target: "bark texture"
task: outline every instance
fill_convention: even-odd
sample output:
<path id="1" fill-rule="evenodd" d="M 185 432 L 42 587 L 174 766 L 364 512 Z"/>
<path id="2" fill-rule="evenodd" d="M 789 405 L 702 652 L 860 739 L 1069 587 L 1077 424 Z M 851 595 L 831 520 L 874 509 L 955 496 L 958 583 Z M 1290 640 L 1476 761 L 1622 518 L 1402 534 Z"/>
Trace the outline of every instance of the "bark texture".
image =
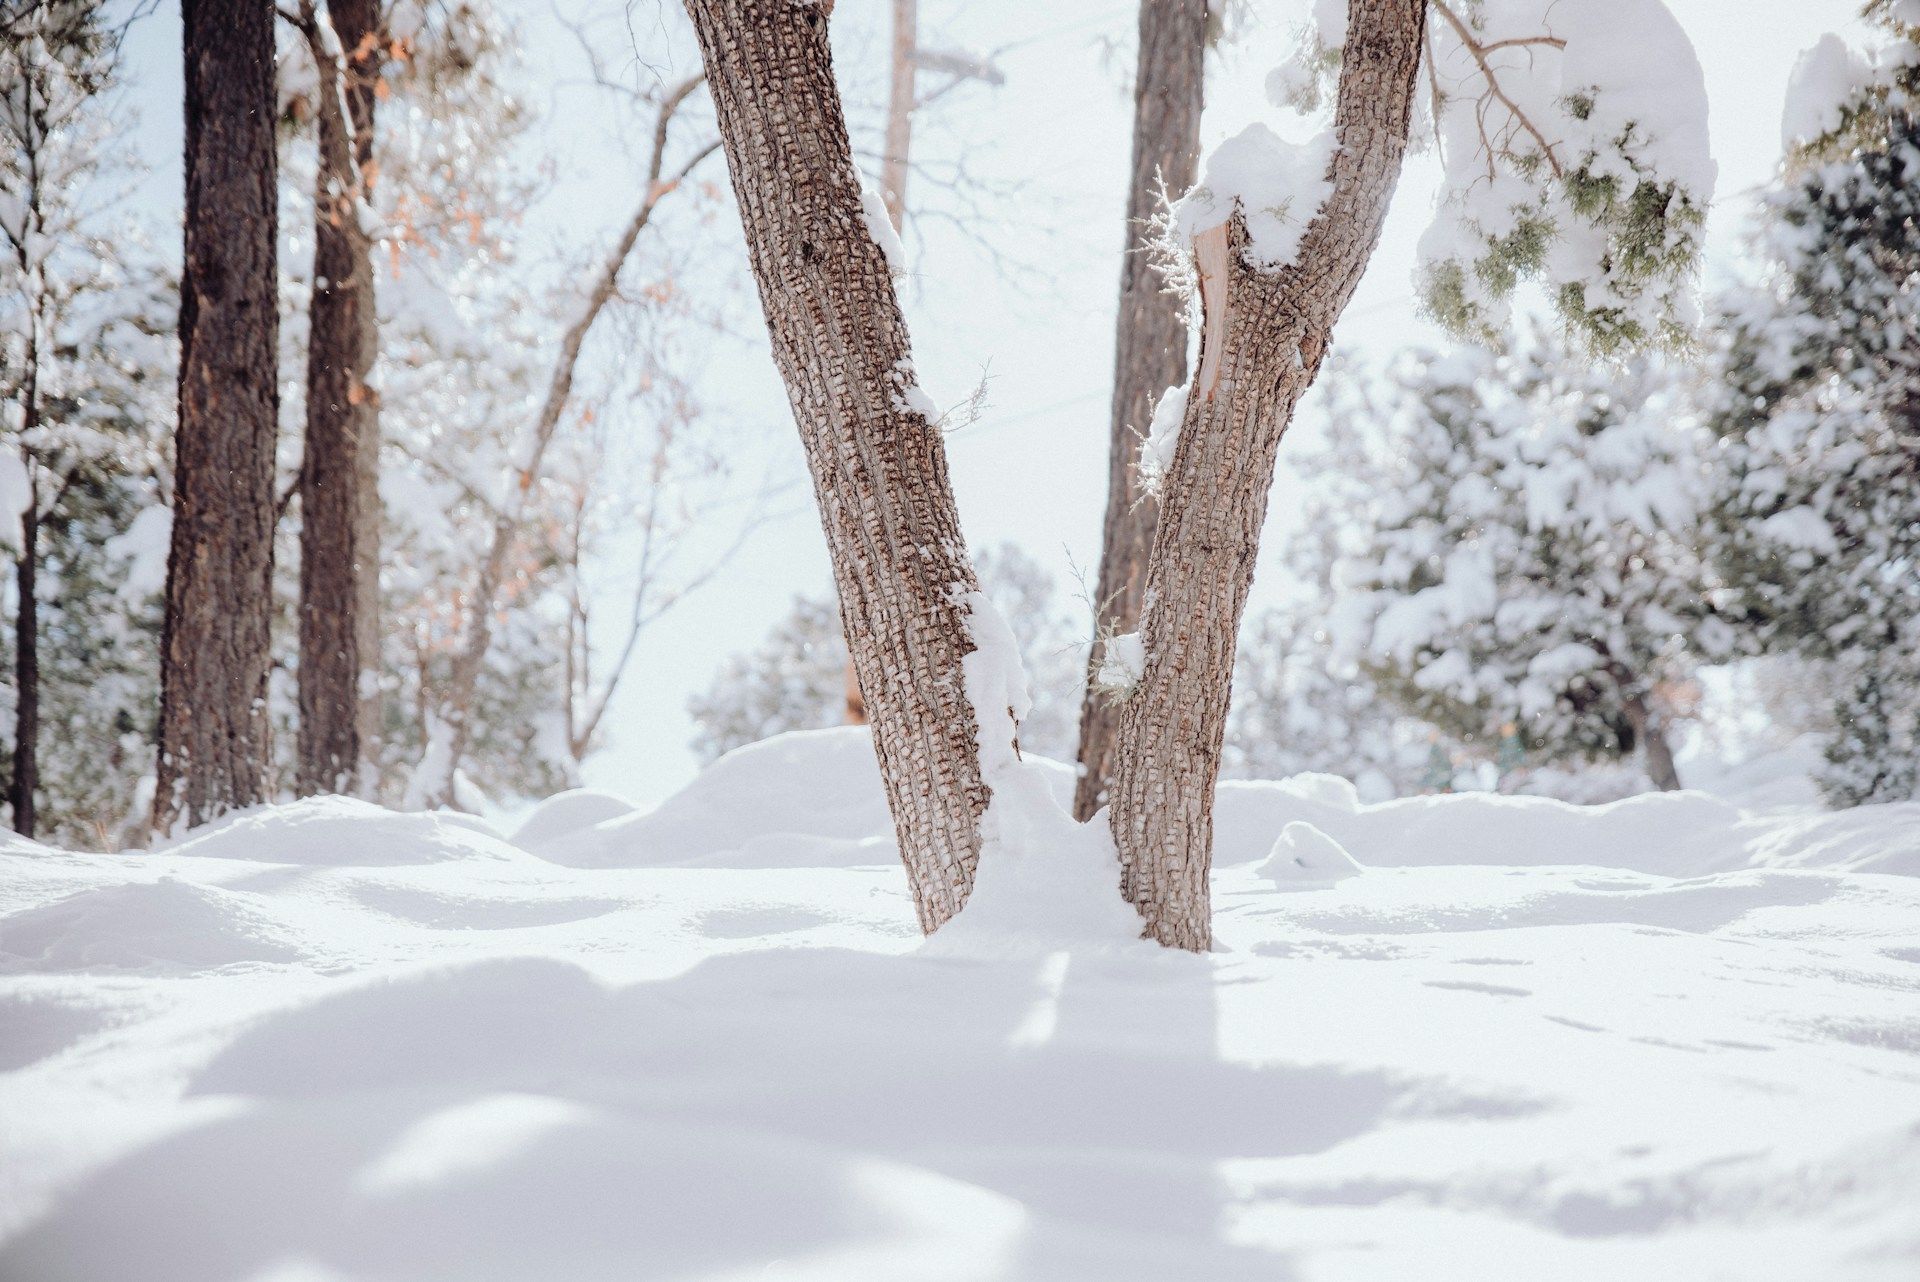
<path id="1" fill-rule="evenodd" d="M 1178 196 L 1196 182 L 1207 32 L 1207 0 L 1141 0 L 1132 153 L 1116 337 L 1108 492 L 1095 610 L 1096 639 L 1090 656 L 1088 690 L 1081 713 L 1078 759 L 1081 769 L 1074 800 L 1075 817 L 1085 822 L 1106 801 L 1120 708 L 1094 681 L 1103 661 L 1103 638 L 1138 630 L 1157 507 L 1138 482 L 1139 452 L 1159 395 L 1186 380 L 1187 331 L 1183 303 L 1165 290 L 1148 251 L 1149 228 L 1163 189 Z"/>
<path id="2" fill-rule="evenodd" d="M 827 5 L 778 0 L 687 0 L 702 51 L 770 339 L 806 452 L 839 590 L 843 622 L 874 732 L 876 751 L 922 928 L 932 932 L 961 908 L 971 890 L 988 790 L 981 779 L 975 720 L 964 687 L 961 659 L 972 647 L 960 595 L 977 587 L 961 534 L 940 433 L 903 395 L 913 378 L 908 335 L 883 253 L 867 229 L 828 45 Z"/>
<path id="3" fill-rule="evenodd" d="M 301 794 L 358 792 L 362 760 L 370 753 L 379 722 L 375 686 L 361 674 L 377 670 L 379 649 L 379 399 L 366 380 L 376 358 L 378 340 L 370 240 L 356 215 L 373 163 L 375 86 L 382 59 L 375 0 L 330 0 L 328 10 L 346 65 L 341 65 L 312 27 L 308 39 L 320 68 L 319 157 L 307 376 L 305 444 L 299 487 L 301 506 L 297 787 Z"/>
<path id="4" fill-rule="evenodd" d="M 1371 0 L 1351 5 L 1335 114 L 1338 148 L 1330 164 L 1331 196 L 1306 229 L 1294 264 L 1272 274 L 1247 267 L 1245 226 L 1238 214 L 1197 247 L 1206 320 L 1202 360 L 1163 491 L 1146 587 L 1144 674 L 1122 705 L 1110 820 L 1122 865 L 1122 890 L 1143 916 L 1146 935 L 1171 946 L 1203 951 L 1211 945 L 1209 884 L 1213 804 L 1238 630 L 1252 576 L 1280 441 L 1300 397 L 1320 367 L 1332 332 L 1374 249 L 1406 149 L 1414 82 L 1422 45 L 1426 0 Z"/>
<path id="5" fill-rule="evenodd" d="M 174 507 L 163 630 L 160 744 L 154 823 L 163 832 L 266 799 L 268 726 L 265 708 L 271 594 L 274 442 L 278 403 L 273 8 L 259 0 L 184 0 L 185 230 L 180 317 L 181 346 Z"/>

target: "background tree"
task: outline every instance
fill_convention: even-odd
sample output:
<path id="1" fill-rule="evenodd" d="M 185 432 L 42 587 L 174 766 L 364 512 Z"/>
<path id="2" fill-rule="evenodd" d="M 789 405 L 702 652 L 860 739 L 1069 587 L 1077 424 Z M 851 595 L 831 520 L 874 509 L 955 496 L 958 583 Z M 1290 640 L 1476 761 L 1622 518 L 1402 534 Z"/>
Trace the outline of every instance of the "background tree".
<path id="1" fill-rule="evenodd" d="M 1139 456 L 1157 401 L 1167 389 L 1185 383 L 1187 370 L 1187 305 L 1159 273 L 1152 250 L 1153 226 L 1169 193 L 1184 193 L 1197 179 L 1209 14 L 1208 0 L 1142 0 L 1139 11 L 1131 165 L 1127 193 L 1110 420 L 1109 479 L 1094 611 L 1095 638 L 1087 665 L 1092 675 L 1105 663 L 1104 638 L 1137 632 L 1155 514 L 1155 499 L 1139 481 Z M 1118 719 L 1118 706 L 1091 682 L 1080 716 L 1075 816 L 1086 821 L 1104 801 Z"/>
<path id="2" fill-rule="evenodd" d="M 1896 5 L 1874 4 L 1866 12 L 1881 28 L 1885 43 L 1872 59 L 1850 54 L 1831 36 L 1802 59 L 1785 126 L 1797 161 L 1762 205 L 1757 224 L 1766 267 L 1760 279 L 1723 297 L 1708 411 L 1720 439 L 1726 485 L 1717 509 L 1719 565 L 1761 651 L 1798 659 L 1829 686 L 1833 717 L 1821 790 L 1834 804 L 1903 800 L 1920 794 L 1920 291 L 1920 124 L 1913 102 L 1920 85 L 1914 28 L 1901 22 Z"/>
<path id="3" fill-rule="evenodd" d="M 97 5 L 44 2 L 11 13 L 0 55 L 0 345 L 0 380 L 6 395 L 7 478 L 5 546 L 15 555 L 17 610 L 12 645 L 13 737 L 8 798 L 15 830 L 33 836 L 41 781 L 42 661 L 42 598 L 61 587 L 41 582 L 47 523 L 65 519 L 71 490 L 94 479 L 83 474 L 109 467 L 118 443 L 86 393 L 89 371 L 78 362 L 104 343 L 114 324 L 114 292 L 123 285 L 102 216 L 124 126 L 108 104 L 116 73 L 117 44 Z"/>
<path id="4" fill-rule="evenodd" d="M 153 826 L 160 831 L 197 824 L 266 798 L 268 755 L 267 683 L 273 559 L 274 447 L 278 401 L 273 12 L 266 5 L 232 0 L 192 0 L 183 6 L 186 125 L 185 239 L 180 308 L 181 354 L 173 516 L 162 651 L 160 748 Z"/>
<path id="5" fill-rule="evenodd" d="M 322 10 L 310 0 L 301 0 L 291 17 L 306 43 L 317 81 L 313 101 L 318 137 L 305 395 L 306 420 L 298 488 L 300 502 L 299 715 L 296 788 L 304 793 L 361 791 L 363 758 L 378 727 L 379 581 L 381 517 L 379 395 L 369 381 L 379 346 L 372 257 L 374 220 L 369 195 L 375 176 L 375 107 L 389 41 L 377 0 L 329 0 Z"/>
<path id="6" fill-rule="evenodd" d="M 597 269 L 588 277 L 575 319 L 564 330 L 546 387 L 510 456 L 511 475 L 506 485 L 487 487 L 497 494 L 491 532 L 463 612 L 462 638 L 452 654 L 446 698 L 437 713 L 438 725 L 408 793 L 411 801 L 453 801 L 454 779 L 474 734 L 475 696 L 492 643 L 498 599 L 526 521 L 525 500 L 541 483 L 548 457 L 571 402 L 581 353 L 596 322 L 617 295 L 622 270 L 660 205 L 717 146 L 717 141 L 696 144 L 676 160 L 669 162 L 670 125 L 679 110 L 700 87 L 701 79 L 693 76 L 658 93 L 652 145 L 644 173 L 642 194 L 633 215 Z"/>
<path id="7" fill-rule="evenodd" d="M 1702 548 L 1709 481 L 1706 435 L 1685 414 L 1684 385 L 1670 370 L 1645 358 L 1626 365 L 1593 365 L 1554 342 L 1519 341 L 1508 355 L 1470 346 L 1448 356 L 1416 351 L 1391 366 L 1375 395 L 1357 380 L 1338 380 L 1331 406 L 1332 434 L 1343 447 L 1324 456 L 1346 476 L 1314 485 L 1367 499 L 1349 504 L 1333 616 L 1342 660 L 1363 669 L 1391 704 L 1491 758 L 1511 725 L 1532 764 L 1636 758 L 1659 789 L 1681 786 L 1674 764 L 1674 727 L 1691 706 L 1695 670 L 1729 652 L 1731 630 L 1708 606 L 1718 590 Z"/>

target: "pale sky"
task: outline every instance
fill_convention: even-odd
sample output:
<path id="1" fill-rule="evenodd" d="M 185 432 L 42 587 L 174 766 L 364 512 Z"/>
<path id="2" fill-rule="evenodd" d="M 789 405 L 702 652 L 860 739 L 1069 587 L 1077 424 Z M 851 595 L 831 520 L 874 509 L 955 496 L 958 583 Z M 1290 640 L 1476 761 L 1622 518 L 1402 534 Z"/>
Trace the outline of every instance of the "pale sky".
<path id="1" fill-rule="evenodd" d="M 1132 4 L 1093 1 L 1052 7 L 992 0 L 922 0 L 922 44 L 992 53 L 1006 84 L 958 89 L 926 109 L 916 124 L 916 160 L 960 157 L 993 193 L 980 217 L 956 226 L 953 197 L 910 182 L 910 206 L 931 203 L 934 211 L 910 220 L 906 239 L 912 266 L 903 294 L 923 385 L 947 405 L 987 378 L 986 413 L 948 438 L 958 502 L 971 546 L 1015 541 L 1063 579 L 1096 563 L 1106 473 L 1107 405 L 1130 115 Z M 728 654 L 755 645 L 798 593 L 824 593 L 830 576 L 794 430 L 764 342 L 736 233 L 727 232 L 707 283 L 738 317 L 743 340 L 715 345 L 706 360 L 700 393 L 757 456 L 740 462 L 742 477 L 789 476 L 794 483 L 780 515 L 760 526 L 721 574 L 647 634 L 610 721 L 607 747 L 587 765 L 587 783 L 644 802 L 659 800 L 694 772 L 686 704 Z M 1668 0 L 1693 41 L 1706 76 L 1719 181 L 1710 226 L 1709 279 L 1738 265 L 1743 197 L 1769 178 L 1778 160 L 1780 107 L 1794 56 L 1826 30 L 1853 28 L 1856 0 Z M 585 61 L 547 0 L 508 0 L 529 55 L 528 96 L 545 113 L 538 140 L 557 168 L 556 190 L 529 218 L 527 236 L 584 250 L 605 243 L 638 194 L 639 174 L 610 131 L 605 96 L 579 88 Z M 1416 157 L 1403 177 L 1382 244 L 1336 336 L 1338 348 L 1377 356 L 1441 337 L 1413 314 L 1414 244 L 1430 216 L 1434 165 Z M 178 217 L 180 125 L 177 8 L 141 20 L 129 39 L 131 93 L 155 175 L 141 195 L 158 220 Z M 1304 0 L 1255 3 L 1259 28 L 1209 66 L 1208 142 L 1260 117 L 1286 130 L 1261 88 L 1305 8 Z M 593 29 L 607 66 L 636 75 L 635 40 L 655 73 L 670 80 L 698 65 L 676 4 L 637 0 L 627 21 L 617 0 L 562 0 L 561 12 L 603 16 Z M 886 60 L 884 0 L 839 0 L 833 19 L 838 64 L 856 131 L 875 125 Z M 1285 448 L 1267 546 L 1288 519 Z M 1271 573 L 1255 586 L 1254 610 L 1276 590 Z M 715 546 L 732 542 L 733 530 L 714 530 Z M 706 176 L 724 180 L 718 156 Z"/>

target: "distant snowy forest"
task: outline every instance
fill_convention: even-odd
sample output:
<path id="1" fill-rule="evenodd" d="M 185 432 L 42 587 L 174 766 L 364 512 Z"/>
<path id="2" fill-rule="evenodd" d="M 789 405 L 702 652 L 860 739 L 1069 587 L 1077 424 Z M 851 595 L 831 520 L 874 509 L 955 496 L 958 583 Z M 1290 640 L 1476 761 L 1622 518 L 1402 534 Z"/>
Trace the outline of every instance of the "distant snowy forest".
<path id="1" fill-rule="evenodd" d="M 255 801 L 341 791 L 397 806 L 511 807 L 578 783 L 621 683 L 644 679 L 647 628 L 708 579 L 792 478 L 752 474 L 696 394 L 707 293 L 687 286 L 734 231 L 725 165 L 744 200 L 745 123 L 711 104 L 707 77 L 650 78 L 647 42 L 699 42 L 667 16 L 614 51 L 582 31 L 606 111 L 631 118 L 637 204 L 615 243 L 561 246 L 534 272 L 520 231 L 544 181 L 525 143 L 543 108 L 522 64 L 523 12 L 467 0 L 307 0 L 281 5 L 205 104 L 188 76 L 189 132 L 272 198 L 250 204 L 192 176 L 186 259 L 159 252 L 124 197 L 164 157 L 139 153 L 127 103 L 127 34 L 151 6 L 10 0 L 0 52 L 0 396 L 4 396 L 5 709 L 12 826 L 67 846 L 109 849 Z M 1920 789 L 1920 250 L 1913 6 L 1872 0 L 1870 48 L 1829 38 L 1803 56 L 1790 91 L 1779 174 L 1752 216 L 1743 279 L 1698 294 L 1700 227 L 1713 182 L 1700 77 L 1684 36 L 1653 0 L 1632 5 L 1638 25 L 1492 1 L 1428 9 L 1405 137 L 1445 162 L 1439 206 L 1421 250 L 1420 298 L 1458 341 L 1386 360 L 1342 356 L 1299 334 L 1325 430 L 1277 451 L 1301 501 L 1278 557 L 1284 603 L 1224 617 L 1233 690 L 1213 768 L 1235 777 L 1342 774 L 1371 799 L 1459 789 L 1539 792 L 1589 802 L 1686 785 L 1685 745 L 1740 755 L 1797 744 L 1830 806 L 1908 799 Z M 1034 698 L 1018 732 L 1024 751 L 1098 764 L 1135 682 L 1155 667 L 1140 623 L 1154 505 L 1179 506 L 1189 346 L 1210 360 L 1209 235 L 1223 226 L 1258 280 L 1275 279 L 1341 206 L 1338 128 L 1297 144 L 1257 125 L 1201 157 L 1197 113 L 1213 64 L 1251 18 L 1204 7 L 1158 75 L 1167 109 L 1135 121 L 1136 184 L 1114 411 L 1115 489 L 1105 563 L 1074 581 L 1014 544 L 982 551 L 978 582 L 1010 625 Z M 877 697 L 844 635 L 879 627 L 871 584 L 856 604 L 803 592 L 769 635 L 713 636 L 714 677 L 690 702 L 702 760 L 775 733 L 858 720 Z M 914 125 L 998 83 L 992 57 L 926 46 L 894 55 L 879 153 L 861 153 L 857 233 L 900 273 Z M 1339 94 L 1346 6 L 1321 3 L 1268 90 L 1277 107 L 1325 113 Z M 182 338 L 251 270 L 251 320 L 216 317 L 206 369 L 181 371 Z M 250 412 L 194 447 L 195 415 L 230 415 L 221 380 L 249 380 Z M 223 240 L 251 217 L 249 262 L 194 247 L 196 217 Z M 991 201 L 962 174 L 940 174 L 942 200 Z M 994 409 L 929 410 L 936 434 Z M 797 414 L 817 395 L 782 355 Z M 918 413 L 910 364 L 888 397 Z M 240 33 L 189 28 L 213 55 Z M 254 351 L 231 350 L 234 323 L 254 325 Z M 221 133 L 227 106 L 260 129 Z M 1127 342 L 1160 347 L 1128 366 Z"/>

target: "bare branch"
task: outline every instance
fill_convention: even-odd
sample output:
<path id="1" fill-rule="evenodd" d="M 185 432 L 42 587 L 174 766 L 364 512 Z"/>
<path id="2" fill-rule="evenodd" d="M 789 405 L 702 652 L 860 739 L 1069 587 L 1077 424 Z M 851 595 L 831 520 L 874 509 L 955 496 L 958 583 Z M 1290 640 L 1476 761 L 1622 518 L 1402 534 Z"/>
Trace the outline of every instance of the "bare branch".
<path id="1" fill-rule="evenodd" d="M 1487 89 L 1482 101 L 1489 95 L 1506 109 L 1512 119 L 1537 142 L 1555 178 L 1564 177 L 1564 171 L 1552 144 L 1540 129 L 1501 86 L 1498 76 L 1487 55 L 1497 48 L 1512 45 L 1549 44 L 1563 48 L 1564 41 L 1544 36 L 1482 44 L 1446 0 L 1432 0 L 1432 6 L 1450 26 L 1478 67 Z M 1481 135 L 1491 150 L 1495 144 L 1486 134 L 1483 111 L 1480 116 Z"/>

